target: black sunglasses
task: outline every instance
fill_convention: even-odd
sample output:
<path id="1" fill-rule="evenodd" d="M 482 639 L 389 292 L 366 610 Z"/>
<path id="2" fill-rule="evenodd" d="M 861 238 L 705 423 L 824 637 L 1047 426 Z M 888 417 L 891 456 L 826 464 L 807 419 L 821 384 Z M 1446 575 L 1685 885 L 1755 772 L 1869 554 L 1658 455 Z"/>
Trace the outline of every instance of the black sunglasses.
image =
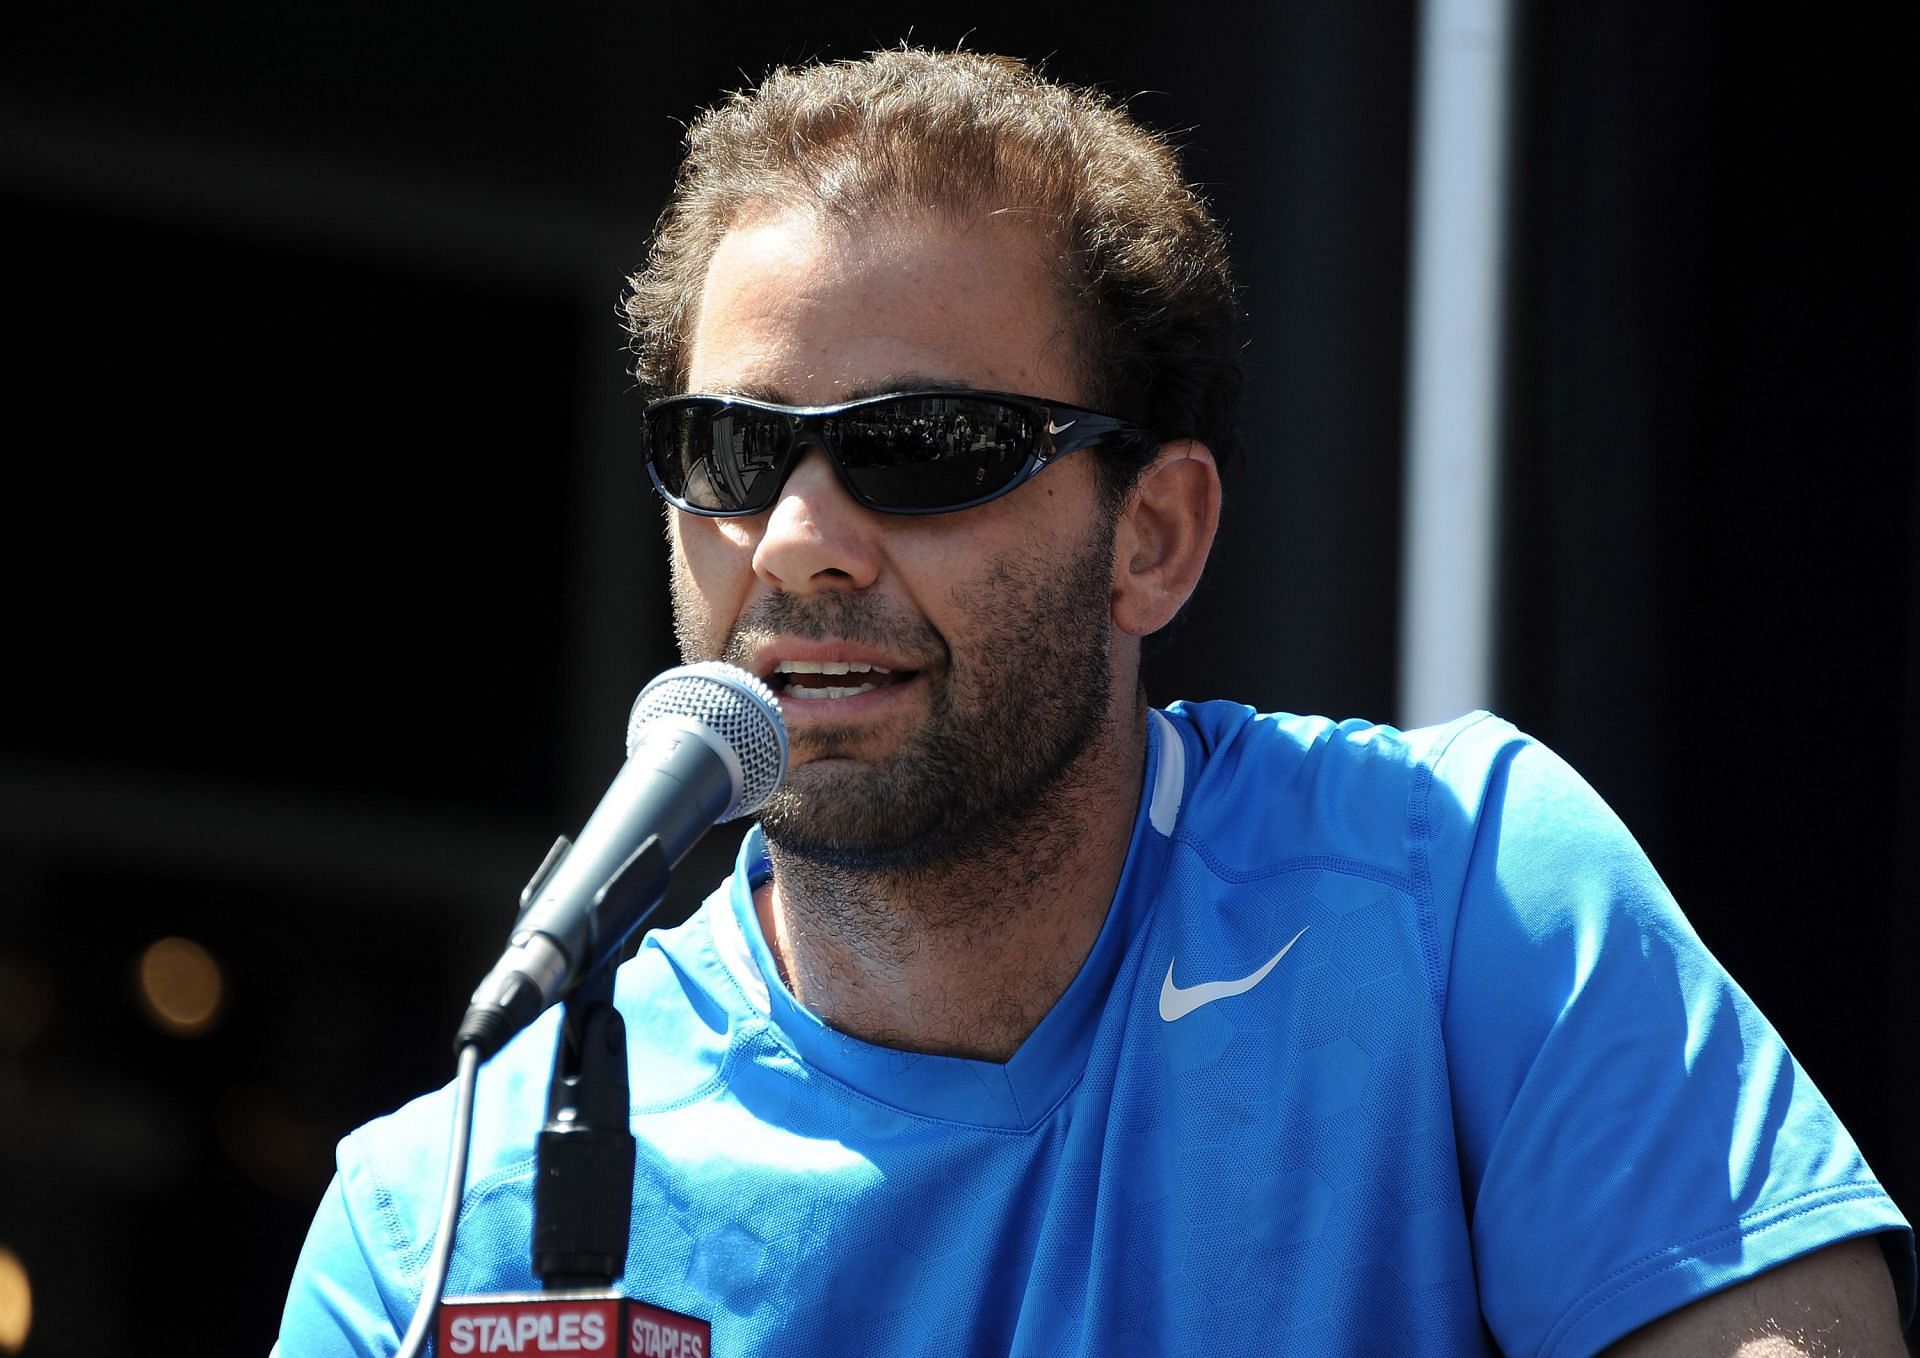
<path id="1" fill-rule="evenodd" d="M 1140 427 L 1111 416 L 1036 398 L 990 392 L 948 390 L 892 393 L 831 406 L 795 407 L 713 395 L 680 395 L 652 403 L 646 409 L 647 467 L 657 489 L 671 504 L 693 514 L 716 517 L 745 516 L 770 509 L 805 447 L 822 448 L 852 498 L 869 509 L 896 514 L 935 514 L 978 506 L 1008 493 L 1066 454 L 1109 439 L 1145 433 Z"/>

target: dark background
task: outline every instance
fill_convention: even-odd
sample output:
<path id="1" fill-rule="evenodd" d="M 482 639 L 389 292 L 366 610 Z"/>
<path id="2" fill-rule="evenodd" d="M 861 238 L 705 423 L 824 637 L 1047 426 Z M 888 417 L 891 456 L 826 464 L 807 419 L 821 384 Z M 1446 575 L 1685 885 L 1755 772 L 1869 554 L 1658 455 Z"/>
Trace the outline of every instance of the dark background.
<path id="1" fill-rule="evenodd" d="M 0 54 L 0 203 L 6 229 L 8 694 L 0 745 L 0 1237 L 34 1282 L 33 1355 L 108 1353 L 176 1333 L 194 1353 L 262 1353 L 338 1135 L 447 1077 L 449 1033 L 552 835 L 578 826 L 618 764 L 626 705 L 670 661 L 659 513 L 646 494 L 614 306 L 664 193 L 685 116 L 773 64 L 914 39 L 1043 57 L 1057 75 L 1100 83 L 1178 138 L 1236 237 L 1249 317 L 1249 450 L 1209 586 L 1151 679 L 1155 698 L 1231 696 L 1269 707 L 1393 719 L 1415 12 L 1354 0 L 1221 6 L 835 5 L 821 18 L 784 6 L 184 3 L 141 7 L 74 0 L 13 13 Z M 1920 806 L 1916 434 L 1920 429 L 1920 37 L 1912 7 L 1626 3 L 1534 7 L 1518 39 L 1500 709 L 1565 752 L 1634 827 L 1709 943 L 1774 1019 L 1909 1212 L 1920 1204 L 1913 827 Z M 141 949 L 168 934 L 203 943 L 226 978 L 220 1020 L 196 1038 L 171 1037 L 144 1019 L 131 977 Z M 689 877 L 718 876 L 721 845 Z"/>

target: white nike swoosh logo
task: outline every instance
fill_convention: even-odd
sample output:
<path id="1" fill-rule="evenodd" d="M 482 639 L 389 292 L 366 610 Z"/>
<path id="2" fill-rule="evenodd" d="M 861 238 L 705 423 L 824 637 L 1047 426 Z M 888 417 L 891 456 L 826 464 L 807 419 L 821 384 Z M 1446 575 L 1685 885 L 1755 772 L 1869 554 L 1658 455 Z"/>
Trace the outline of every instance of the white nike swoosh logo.
<path id="1" fill-rule="evenodd" d="M 1255 972 L 1241 979 L 1206 982 L 1183 988 L 1176 986 L 1173 979 L 1174 963 L 1171 959 L 1159 1000 L 1159 1013 L 1164 1021 L 1171 1023 L 1210 1003 L 1245 993 L 1260 984 L 1307 930 L 1306 925 L 1284 947 Z"/>
<path id="2" fill-rule="evenodd" d="M 1049 419 L 1047 428 L 1050 435 L 1056 435 L 1065 431 L 1077 423 L 1077 419 L 1057 426 Z"/>

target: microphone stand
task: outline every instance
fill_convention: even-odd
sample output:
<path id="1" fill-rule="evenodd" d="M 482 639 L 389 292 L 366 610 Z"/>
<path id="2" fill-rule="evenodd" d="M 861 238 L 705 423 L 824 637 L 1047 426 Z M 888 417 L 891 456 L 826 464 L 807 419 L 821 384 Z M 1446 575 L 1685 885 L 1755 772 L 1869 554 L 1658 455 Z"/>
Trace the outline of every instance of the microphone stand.
<path id="1" fill-rule="evenodd" d="M 615 970 L 610 959 L 586 974 L 565 1000 L 549 1089 L 547 1122 L 537 1138 L 533 1209 L 532 1270 L 543 1291 L 447 1298 L 439 1308 L 436 1353 L 567 1352 L 586 1358 L 630 1358 L 645 1353 L 668 1352 L 702 1358 L 710 1353 L 710 1326 L 697 1318 L 680 1316 L 625 1298 L 615 1288 L 628 1254 L 636 1152 L 631 1126 L 625 1025 L 613 1002 Z M 659 1334 L 680 1346 L 662 1348 Z"/>
<path id="2" fill-rule="evenodd" d="M 611 1289 L 624 1270 L 629 1247 L 636 1146 L 630 1125 L 628 1065 L 624 1023 L 613 1003 L 614 967 L 604 964 L 580 983 L 566 1001 L 549 1090 L 547 1123 L 538 1138 L 531 1269 L 547 1291 Z"/>
<path id="3" fill-rule="evenodd" d="M 547 1122 L 537 1138 L 533 1209 L 532 1271 L 542 1284 L 542 1292 L 446 1299 L 437 1309 L 437 1352 L 457 1354 L 529 1349 L 578 1353 L 583 1358 L 625 1358 L 664 1353 L 703 1358 L 712 1353 L 710 1321 L 623 1296 L 613 1287 L 624 1271 L 630 1240 L 636 1149 L 631 1127 L 625 1024 L 614 1004 L 615 974 L 623 934 L 594 940 L 595 954 L 565 999 L 549 1089 Z M 671 868 L 658 836 L 649 836 L 601 889 L 595 902 L 636 926 L 664 899 Z M 522 900 L 530 899 L 569 847 L 562 840 L 549 855 Z"/>
<path id="4" fill-rule="evenodd" d="M 622 935 L 595 942 L 600 951 L 565 1000 L 549 1089 L 547 1121 L 537 1140 L 532 1269 L 546 1291 L 609 1290 L 623 1272 L 629 1246 L 636 1146 L 631 1130 L 625 1025 L 612 1000 Z M 665 898 L 672 872 L 658 836 L 649 836 L 602 887 L 596 903 L 638 926 Z M 545 868 L 528 890 L 536 893 Z"/>

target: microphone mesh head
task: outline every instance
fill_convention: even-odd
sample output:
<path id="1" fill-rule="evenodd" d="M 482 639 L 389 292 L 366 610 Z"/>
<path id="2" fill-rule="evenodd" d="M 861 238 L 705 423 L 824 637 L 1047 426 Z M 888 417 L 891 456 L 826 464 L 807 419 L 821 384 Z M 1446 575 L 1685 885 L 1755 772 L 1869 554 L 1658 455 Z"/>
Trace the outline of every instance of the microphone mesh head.
<path id="1" fill-rule="evenodd" d="M 662 717 L 695 722 L 707 729 L 737 764 L 741 775 L 735 800 L 718 819 L 722 821 L 757 811 L 780 785 L 787 771 L 787 735 L 778 700 L 764 683 L 743 669 L 721 661 L 708 661 L 671 668 L 656 677 L 641 690 L 631 711 L 626 742 L 630 756 L 644 726 Z"/>

